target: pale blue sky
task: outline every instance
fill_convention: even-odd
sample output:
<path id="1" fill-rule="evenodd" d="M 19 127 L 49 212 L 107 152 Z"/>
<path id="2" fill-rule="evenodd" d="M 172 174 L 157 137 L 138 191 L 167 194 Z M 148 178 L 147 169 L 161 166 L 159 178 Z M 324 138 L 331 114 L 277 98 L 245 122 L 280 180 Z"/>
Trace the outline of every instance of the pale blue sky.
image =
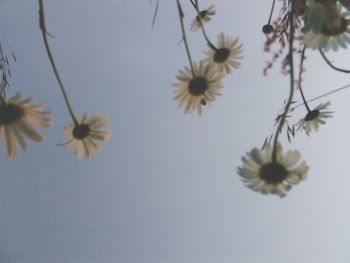
<path id="1" fill-rule="evenodd" d="M 55 121 L 51 129 L 41 130 L 46 138 L 39 144 L 30 143 L 29 151 L 20 153 L 18 160 L 5 161 L 1 147 L 0 222 L 0 263 L 229 263 L 233 262 L 252 263 L 307 263 L 350 262 L 350 234 L 348 150 L 349 146 L 348 90 L 330 96 L 335 116 L 310 137 L 300 132 L 290 146 L 283 135 L 284 149 L 297 149 L 310 167 L 307 179 L 292 189 L 284 200 L 274 196 L 264 196 L 245 187 L 236 172 L 243 155 L 254 147 L 258 147 L 273 130 L 273 121 L 288 93 L 288 77 L 280 76 L 278 63 L 265 78 L 261 73 L 269 54 L 263 53 L 263 36 L 261 28 L 268 18 L 270 2 L 255 0 L 249 2 L 216 0 L 217 14 L 207 26 L 207 33 L 214 43 L 219 32 L 239 37 L 244 44 L 244 58 L 241 68 L 225 78 L 223 93 L 200 117 L 195 113 L 185 115 L 173 99 L 175 76 L 187 63 L 184 47 L 179 43 L 181 36 L 175 1 L 160 0 L 160 6 L 155 28 L 151 27 L 154 8 L 148 1 L 84 0 L 46 0 L 45 5 L 48 31 L 55 36 L 50 42 L 59 70 L 68 90 L 76 114 L 99 112 L 110 116 L 113 136 L 104 146 L 102 154 L 88 161 L 76 161 L 72 153 L 55 145 L 63 138 L 63 128 L 70 120 L 46 55 L 38 24 L 38 0 L 2 0 L 1 5 L 1 30 L 18 60 L 17 64 L 11 64 L 13 75 L 9 95 L 21 89 L 23 96 L 35 95 L 37 100 L 45 99 L 47 109 L 52 109 Z M 320 58 L 317 52 L 308 52 L 306 63 L 305 96 L 312 97 L 349 83 L 350 79 L 345 75 L 332 72 Z M 188 35 L 194 60 L 202 59 L 206 46 L 200 32 Z M 339 66 L 346 66 L 349 59 L 342 52 L 335 61 Z M 190 24 L 193 14 L 185 4 L 186 24 Z M 306 113 L 301 106 L 295 112 L 295 122 Z M 201 7 L 208 7 L 213 1 L 201 1 Z M 310 105 L 316 107 L 322 100 Z"/>

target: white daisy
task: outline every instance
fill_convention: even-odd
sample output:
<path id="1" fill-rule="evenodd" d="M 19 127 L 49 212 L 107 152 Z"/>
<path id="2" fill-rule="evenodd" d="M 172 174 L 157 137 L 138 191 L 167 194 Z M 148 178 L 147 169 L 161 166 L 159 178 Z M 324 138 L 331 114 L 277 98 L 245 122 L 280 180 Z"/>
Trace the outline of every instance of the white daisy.
<path id="1" fill-rule="evenodd" d="M 191 25 L 191 29 L 192 31 L 196 31 L 200 29 L 201 25 L 200 24 L 200 20 L 201 18 L 202 23 L 205 23 L 211 20 L 211 16 L 214 16 L 216 13 L 215 7 L 216 6 L 212 5 L 205 9 L 200 12 L 200 18 L 199 17 L 198 14 L 193 20 Z"/>
<path id="2" fill-rule="evenodd" d="M 346 48 L 348 43 L 350 43 L 350 21 L 349 17 L 350 13 L 348 12 L 344 12 L 339 16 L 332 19 L 332 23 L 327 23 L 323 25 L 319 32 L 310 31 L 304 34 L 304 42 L 305 46 L 314 49 L 324 49 L 326 52 L 330 49 L 337 51 L 339 47 Z"/>
<path id="3" fill-rule="evenodd" d="M 234 38 L 227 36 L 227 37 L 222 33 L 218 35 L 218 40 L 216 49 L 210 47 L 210 50 L 205 52 L 207 56 L 206 61 L 207 63 L 211 63 L 216 67 L 218 71 L 222 72 L 226 72 L 227 74 L 231 72 L 231 68 L 239 68 L 240 64 L 239 60 L 243 58 L 240 54 L 242 53 L 242 49 L 243 43 L 239 44 L 239 37 Z"/>
<path id="4" fill-rule="evenodd" d="M 191 112 L 196 109 L 199 115 L 200 115 L 202 111 L 201 107 L 205 105 L 210 103 L 215 100 L 215 96 L 221 95 L 219 91 L 222 87 L 222 82 L 223 74 L 217 71 L 213 66 L 209 64 L 205 64 L 205 61 L 200 61 L 198 65 L 195 61 L 193 64 L 194 77 L 190 68 L 186 67 L 184 71 L 180 69 L 177 78 L 180 82 L 172 85 L 176 87 L 175 94 L 176 92 L 174 99 L 179 102 L 179 107 L 182 107 L 185 103 L 185 113 Z"/>
<path id="5" fill-rule="evenodd" d="M 19 91 L 13 97 L 6 101 L 3 101 L 0 105 L 0 139 L 3 139 L 6 146 L 6 158 L 11 159 L 17 158 L 17 150 L 18 146 L 23 150 L 27 149 L 26 137 L 34 141 L 39 142 L 42 140 L 42 136 L 35 130 L 33 126 L 40 127 L 49 127 L 52 121 L 51 117 L 49 116 L 50 112 L 43 110 L 43 101 L 37 104 L 30 105 L 33 97 L 22 99 Z"/>
<path id="6" fill-rule="evenodd" d="M 111 136 L 111 130 L 104 130 L 109 123 L 109 118 L 98 114 L 94 114 L 91 118 L 87 120 L 87 113 L 84 113 L 78 120 L 78 124 L 70 123 L 65 129 L 65 139 L 58 145 L 64 145 L 68 150 L 73 150 L 78 160 L 83 158 L 88 159 L 94 155 L 100 153 L 101 149 L 100 141 L 107 141 Z"/>
<path id="7" fill-rule="evenodd" d="M 303 29 L 305 33 L 312 31 L 315 33 L 319 33 L 324 26 L 328 24 L 329 25 L 331 21 L 332 16 L 337 10 L 336 4 L 331 0 L 307 0 L 306 3 L 305 16 L 304 14 L 305 25 Z"/>
<path id="8" fill-rule="evenodd" d="M 325 124 L 325 120 L 324 119 L 332 117 L 332 111 L 330 111 L 324 110 L 330 105 L 330 101 L 326 102 L 328 103 L 323 103 L 319 104 L 316 108 L 306 114 L 304 118 L 299 121 L 296 125 L 297 125 L 297 130 L 299 130 L 304 129 L 307 134 L 310 134 L 313 128 L 317 132 L 320 124 Z"/>
<path id="9" fill-rule="evenodd" d="M 243 165 L 238 168 L 238 173 L 242 178 L 245 185 L 255 191 L 265 194 L 276 194 L 283 198 L 293 185 L 295 185 L 305 178 L 308 170 L 308 167 L 305 162 L 300 160 L 300 155 L 298 151 L 289 151 L 285 154 L 282 153 L 282 148 L 280 144 L 277 144 L 276 155 L 276 161 L 272 161 L 272 148 L 270 144 L 267 144 L 263 151 L 262 150 L 255 148 L 250 152 L 247 153 L 247 157 L 242 157 Z"/>

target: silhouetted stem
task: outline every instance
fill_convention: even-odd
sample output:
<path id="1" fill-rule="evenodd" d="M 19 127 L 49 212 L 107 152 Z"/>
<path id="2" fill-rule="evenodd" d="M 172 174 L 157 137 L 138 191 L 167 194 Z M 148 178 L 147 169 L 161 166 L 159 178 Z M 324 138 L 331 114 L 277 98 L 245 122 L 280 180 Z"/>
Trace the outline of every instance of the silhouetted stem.
<path id="1" fill-rule="evenodd" d="M 75 116 L 71 106 L 62 81 L 60 77 L 53 58 L 48 42 L 47 35 L 48 35 L 45 22 L 45 17 L 43 0 L 39 0 L 39 23 L 43 38 L 46 50 L 52 67 L 58 83 L 64 98 L 66 104 L 70 115 L 75 125 L 78 125 L 78 122 Z"/>
<path id="2" fill-rule="evenodd" d="M 289 55 L 290 75 L 290 90 L 288 100 L 285 106 L 284 112 L 281 116 L 276 132 L 273 143 L 272 159 L 272 163 L 277 161 L 277 148 L 278 138 L 280 133 L 282 129 L 293 98 L 294 92 L 294 77 L 293 58 L 293 54 L 294 32 L 294 1 L 291 1 L 291 5 L 289 17 L 289 48 L 289 52 L 288 57 Z"/>
<path id="3" fill-rule="evenodd" d="M 299 87 L 298 87 L 300 91 L 302 98 L 304 104 L 308 112 L 310 112 L 310 109 L 305 98 L 302 88 L 301 83 L 301 79 L 303 70 L 303 66 L 305 51 L 306 49 L 304 45 L 302 52 L 301 58 L 301 62 L 299 76 Z"/>
<path id="4" fill-rule="evenodd" d="M 180 0 L 177 0 L 177 3 L 179 15 L 181 28 L 183 40 L 185 44 L 186 51 L 190 66 L 193 78 L 194 76 L 195 78 L 195 72 L 194 72 L 192 60 L 190 52 L 188 45 L 185 29 L 183 20 L 184 16 L 184 15 L 180 2 Z"/>
<path id="5" fill-rule="evenodd" d="M 347 70 L 339 68 L 333 65 L 328 59 L 324 53 L 320 48 L 319 51 L 321 55 L 327 64 L 333 69 L 340 72 L 346 73 L 350 73 L 350 70 Z"/>

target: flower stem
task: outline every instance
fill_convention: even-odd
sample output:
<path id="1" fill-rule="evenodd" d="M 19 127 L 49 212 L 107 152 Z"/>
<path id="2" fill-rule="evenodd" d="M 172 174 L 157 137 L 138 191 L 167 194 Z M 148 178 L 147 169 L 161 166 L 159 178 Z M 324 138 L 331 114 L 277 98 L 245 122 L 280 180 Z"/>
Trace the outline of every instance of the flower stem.
<path id="1" fill-rule="evenodd" d="M 175 0 L 177 1 L 177 5 L 179 14 L 181 28 L 183 40 L 185 45 L 186 51 L 190 66 L 193 78 L 194 76 L 195 78 L 195 74 L 192 61 L 191 55 L 189 49 L 186 35 L 183 18 L 184 18 L 184 14 L 180 3 L 180 0 Z"/>
<path id="2" fill-rule="evenodd" d="M 303 64 L 305 56 L 305 52 L 306 48 L 304 45 L 301 56 L 301 62 L 299 74 L 298 87 L 300 91 L 303 102 L 308 112 L 310 112 L 311 111 L 306 100 L 302 89 L 301 82 L 302 75 L 303 69 Z"/>
<path id="3" fill-rule="evenodd" d="M 350 73 L 350 70 L 347 70 L 339 68 L 333 65 L 328 59 L 324 53 L 320 48 L 319 51 L 321 55 L 327 64 L 333 69 L 337 71 L 339 71 L 345 73 Z"/>
<path id="4" fill-rule="evenodd" d="M 44 7 L 43 0 L 39 0 L 39 24 L 42 34 L 46 50 L 53 70 L 58 83 L 64 98 L 67 107 L 70 115 L 75 125 L 79 125 L 76 117 L 75 116 L 69 101 L 67 94 L 65 90 L 64 85 L 60 77 L 54 61 L 53 56 L 50 49 L 47 37 L 48 33 L 46 28 L 45 19 Z"/>
<path id="5" fill-rule="evenodd" d="M 272 162 L 276 162 L 277 160 L 277 146 L 279 134 L 281 133 L 286 117 L 293 99 L 294 91 L 294 77 L 293 58 L 293 54 L 294 32 L 294 1 L 290 1 L 291 4 L 289 16 L 289 54 L 288 54 L 290 70 L 290 90 L 288 100 L 286 104 L 284 109 L 284 113 L 281 115 L 274 139 L 273 144 L 272 158 Z"/>
<path id="6" fill-rule="evenodd" d="M 207 42 L 208 46 L 215 51 L 217 51 L 218 50 L 214 44 L 210 41 L 206 33 L 202 19 L 201 13 L 199 9 L 198 0 L 195 0 L 195 4 L 194 7 L 196 10 L 198 19 L 201 29 L 202 32 L 204 37 Z"/>
<path id="7" fill-rule="evenodd" d="M 273 1 L 270 13 L 268 21 L 269 26 L 271 23 L 272 16 L 275 4 L 275 0 L 273 0 Z"/>

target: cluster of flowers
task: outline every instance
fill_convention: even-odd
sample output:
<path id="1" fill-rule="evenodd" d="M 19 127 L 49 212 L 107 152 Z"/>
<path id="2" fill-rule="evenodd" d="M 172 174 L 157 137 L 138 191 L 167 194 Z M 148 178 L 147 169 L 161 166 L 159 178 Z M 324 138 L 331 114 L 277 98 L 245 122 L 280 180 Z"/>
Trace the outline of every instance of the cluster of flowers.
<path id="1" fill-rule="evenodd" d="M 7 159 L 16 159 L 18 155 L 18 149 L 27 150 L 27 144 L 26 139 L 28 138 L 36 142 L 42 141 L 43 137 L 36 129 L 36 127 L 48 128 L 52 122 L 50 111 L 43 110 L 43 102 L 36 104 L 32 104 L 33 97 L 29 97 L 22 99 L 19 91 L 12 97 L 7 100 L 5 91 L 9 84 L 7 80 L 3 85 L 0 94 L 0 139 L 5 145 Z M 43 1 L 40 0 L 40 23 L 46 48 L 52 65 L 64 96 L 64 98 L 73 121 L 73 123 L 69 124 L 65 129 L 65 137 L 60 144 L 69 149 L 73 150 L 76 155 L 77 159 L 88 158 L 100 152 L 101 148 L 100 142 L 105 141 L 110 137 L 111 132 L 105 129 L 109 122 L 109 118 L 95 113 L 89 120 L 85 112 L 81 118 L 76 118 L 72 110 L 62 83 L 57 72 L 47 40 L 47 34 L 45 24 L 43 5 Z M 6 68 L 1 67 L 2 73 L 6 76 L 7 72 Z M 0 54 L 2 58 L 5 56 L 0 46 L 1 51 Z"/>
<path id="2" fill-rule="evenodd" d="M 198 62 L 192 62 L 184 27 L 182 26 L 183 39 L 185 43 L 190 66 L 183 70 L 179 70 L 177 77 L 179 82 L 173 85 L 176 87 L 174 99 L 178 101 L 180 107 L 184 106 L 185 113 L 190 112 L 197 111 L 199 115 L 202 113 L 202 106 L 209 105 L 215 100 L 216 96 L 221 95 L 220 91 L 222 88 L 222 80 L 226 74 L 231 73 L 231 70 L 238 68 L 240 64 L 239 60 L 242 59 L 242 44 L 239 43 L 239 37 L 233 38 L 222 33 L 218 35 L 218 40 L 216 46 L 210 41 L 206 34 L 204 27 L 204 23 L 210 21 L 212 16 L 216 14 L 215 7 L 211 5 L 209 8 L 199 11 L 198 2 L 190 0 L 197 14 L 190 27 L 192 31 L 202 30 L 204 36 L 210 49 L 205 52 L 206 58 Z M 180 19 L 183 26 L 183 13 L 179 0 L 178 3 Z"/>
<path id="3" fill-rule="evenodd" d="M 273 62 L 281 55 L 284 48 L 289 49 L 282 63 L 282 73 L 290 75 L 290 94 L 285 105 L 283 113 L 276 119 L 278 124 L 273 140 L 265 141 L 262 149 L 255 148 L 247 153 L 247 157 L 242 157 L 243 165 L 237 171 L 245 185 L 254 190 L 266 194 L 275 194 L 281 197 L 285 196 L 292 186 L 305 179 L 309 168 L 304 160 L 303 162 L 298 151 L 288 151 L 284 154 L 278 138 L 294 108 L 290 108 L 294 102 L 294 93 L 295 85 L 300 92 L 302 100 L 307 112 L 303 118 L 295 124 L 298 131 L 304 130 L 308 136 L 313 130 L 318 131 L 320 124 L 325 124 L 325 120 L 331 117 L 333 112 L 328 109 L 330 102 L 322 103 L 313 109 L 310 108 L 302 90 L 303 63 L 307 49 L 318 49 L 328 65 L 337 70 L 349 73 L 332 65 L 324 53 L 329 50 L 336 51 L 340 48 L 346 48 L 350 40 L 350 0 L 280 0 L 282 6 L 279 18 L 271 25 L 271 18 L 276 0 L 272 0 L 273 4 L 268 23 L 262 28 L 267 37 L 264 50 L 270 51 L 270 45 L 276 43 L 280 44 L 280 49 L 273 57 Z M 184 105 L 185 113 L 196 110 L 200 115 L 203 106 L 211 103 L 220 92 L 222 78 L 233 69 L 239 67 L 240 63 L 242 48 L 238 38 L 227 37 L 223 33 L 219 34 L 216 47 L 208 38 L 204 28 L 204 23 L 208 22 L 216 13 L 214 5 L 200 11 L 198 5 L 198 0 L 189 0 L 197 14 L 191 25 L 191 31 L 201 30 L 210 50 L 205 52 L 206 58 L 198 63 L 192 62 L 183 24 L 183 12 L 179 0 L 177 0 L 183 37 L 190 66 L 180 71 L 177 77 L 179 82 L 174 84 L 176 95 L 174 99 L 178 101 L 180 107 Z M 295 81 L 294 72 L 293 57 L 296 50 L 301 53 L 299 79 Z M 286 130 L 294 135 L 294 124 L 291 129 L 288 123 Z M 300 46 L 298 50 L 294 48 L 294 40 L 299 41 Z M 267 68 L 271 67 L 273 63 L 269 63 Z"/>
<path id="4" fill-rule="evenodd" d="M 281 40 L 283 33 L 287 35 L 289 50 L 286 59 L 289 69 L 288 73 L 291 79 L 291 92 L 283 114 L 278 118 L 279 124 L 275 134 L 275 138 L 272 144 L 270 142 L 265 144 L 262 150 L 255 148 L 247 153 L 247 157 L 242 157 L 243 165 L 238 168 L 238 172 L 245 184 L 250 188 L 256 191 L 266 194 L 276 194 L 281 197 L 285 196 L 288 190 L 294 185 L 305 179 L 309 168 L 301 158 L 299 152 L 295 151 L 289 151 L 285 154 L 282 153 L 282 147 L 278 141 L 278 137 L 282 129 L 287 117 L 294 109 L 290 109 L 293 99 L 294 80 L 293 61 L 293 41 L 296 36 L 302 36 L 297 38 L 301 43 L 302 47 L 299 79 L 297 82 L 297 87 L 300 92 L 303 103 L 307 111 L 306 116 L 296 124 L 298 130 L 304 130 L 308 136 L 313 130 L 318 131 L 319 125 L 325 123 L 325 119 L 330 118 L 333 112 L 327 109 L 331 102 L 321 103 L 311 111 L 301 88 L 301 77 L 303 70 L 303 61 L 305 57 L 305 50 L 310 49 L 318 49 L 327 64 L 332 68 L 341 72 L 349 73 L 349 71 L 337 68 L 331 64 L 324 53 L 329 50 L 337 51 L 340 48 L 346 48 L 350 41 L 350 21 L 349 16 L 350 4 L 350 0 L 282 0 L 283 5 L 281 14 L 289 19 L 279 18 L 273 27 L 270 22 L 263 27 L 263 32 L 270 36 L 267 43 L 274 43 L 270 40 Z M 300 29 L 298 33 L 296 29 Z"/>

